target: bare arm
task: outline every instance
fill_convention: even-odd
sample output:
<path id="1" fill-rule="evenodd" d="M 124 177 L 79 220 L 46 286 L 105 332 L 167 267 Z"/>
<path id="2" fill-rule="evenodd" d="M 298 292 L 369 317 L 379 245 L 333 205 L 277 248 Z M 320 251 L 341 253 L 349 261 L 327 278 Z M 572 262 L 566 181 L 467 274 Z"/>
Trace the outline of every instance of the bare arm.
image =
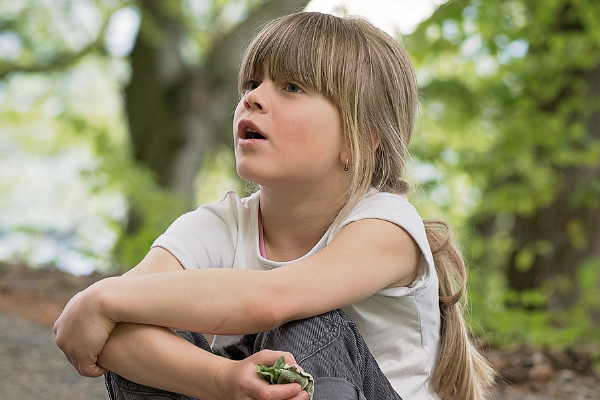
<path id="1" fill-rule="evenodd" d="M 297 384 L 279 385 L 271 385 L 257 377 L 255 364 L 273 365 L 279 357 L 284 356 L 288 364 L 295 364 L 293 356 L 289 353 L 264 350 L 243 361 L 231 361 L 203 350 L 181 338 L 170 329 L 159 326 L 133 323 L 117 323 L 97 358 L 97 364 L 80 365 L 77 358 L 69 358 L 82 375 L 97 376 L 109 370 L 138 383 L 198 398 L 219 400 L 249 396 L 256 399 L 269 398 L 277 398 L 293 400 L 300 400 L 306 397 Z M 138 276 L 168 271 L 181 272 L 182 268 L 176 258 L 164 249 L 155 248 L 134 268 L 126 273 L 127 277 Z M 62 324 L 57 321 L 57 328 Z"/>
<path id="2" fill-rule="evenodd" d="M 294 364 L 296 360 L 288 353 L 265 350 L 242 361 L 232 361 L 200 349 L 183 339 L 167 328 L 136 324 L 118 324 L 99 357 L 99 363 L 108 369 L 133 381 L 153 387 L 208 400 L 218 400 L 242 398 L 302 400 L 308 398 L 298 384 L 270 385 L 256 375 L 256 364 L 273 365 L 280 356 L 284 356 L 287 363 Z"/>
<path id="3" fill-rule="evenodd" d="M 227 268 L 159 273 L 141 276 L 114 278 L 101 283 L 101 289 L 95 297 L 102 306 L 106 317 L 119 322 L 131 322 L 173 327 L 212 334 L 248 334 L 273 329 L 288 321 L 312 316 L 354 303 L 370 296 L 383 288 L 410 284 L 416 275 L 420 256 L 420 252 L 412 239 L 404 230 L 393 224 L 379 220 L 361 220 L 347 226 L 323 250 L 312 256 L 284 267 L 266 271 L 239 270 Z"/>
<path id="4" fill-rule="evenodd" d="M 346 227 L 319 253 L 287 266 L 268 271 L 254 271 L 227 269 L 181 271 L 177 261 L 163 249 L 152 250 L 144 261 L 133 272 L 118 278 L 112 278 L 99 282 L 80 294 L 80 298 L 67 308 L 55 326 L 58 344 L 76 368 L 80 364 L 92 371 L 100 353 L 100 363 L 112 368 L 137 369 L 133 364 L 127 368 L 118 351 L 112 351 L 114 346 L 130 343 L 147 362 L 169 356 L 164 354 L 151 357 L 152 352 L 145 352 L 135 345 L 144 337 L 136 337 L 131 331 L 113 336 L 106 349 L 102 350 L 116 322 L 131 322 L 147 328 L 137 331 L 152 335 L 157 326 L 175 327 L 192 331 L 220 334 L 246 334 L 273 329 L 288 321 L 308 317 L 351 304 L 368 297 L 385 287 L 408 285 L 416 275 L 421 253 L 412 239 L 404 230 L 393 224 L 379 220 L 361 220 Z M 185 364 L 165 362 L 163 367 L 175 372 Z M 158 272 L 165 263 L 172 267 L 168 272 Z M 160 375 L 162 370 L 141 372 Z M 92 337 L 80 334 L 83 332 L 95 332 Z"/>
<path id="5" fill-rule="evenodd" d="M 138 324 L 118 324 L 111 334 L 109 339 L 98 358 L 98 364 L 132 381 L 167 390 L 200 398 L 211 399 L 218 399 L 223 385 L 217 372 L 224 367 L 228 360 L 213 355 L 196 347 L 174 333 L 171 329 Z"/>

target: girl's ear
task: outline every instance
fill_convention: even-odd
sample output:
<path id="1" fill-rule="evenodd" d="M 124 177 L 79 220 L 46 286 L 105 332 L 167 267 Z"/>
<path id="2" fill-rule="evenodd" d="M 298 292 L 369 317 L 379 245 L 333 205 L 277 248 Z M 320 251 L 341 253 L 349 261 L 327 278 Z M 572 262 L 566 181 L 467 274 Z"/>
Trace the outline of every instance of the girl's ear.
<path id="1" fill-rule="evenodd" d="M 344 166 L 349 168 L 349 166 L 352 162 L 352 155 L 349 143 L 347 141 L 340 153 L 340 161 Z"/>

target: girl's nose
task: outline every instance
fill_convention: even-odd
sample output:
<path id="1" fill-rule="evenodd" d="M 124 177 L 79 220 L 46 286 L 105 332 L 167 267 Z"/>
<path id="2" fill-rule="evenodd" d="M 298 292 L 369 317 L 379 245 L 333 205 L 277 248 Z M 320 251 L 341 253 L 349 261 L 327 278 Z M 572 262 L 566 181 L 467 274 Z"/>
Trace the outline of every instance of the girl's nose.
<path id="1" fill-rule="evenodd" d="M 267 111 L 267 100 L 263 92 L 265 89 L 260 86 L 250 91 L 245 95 L 244 102 L 244 106 L 246 110 L 254 110 L 259 112 L 263 112 L 263 113 Z"/>

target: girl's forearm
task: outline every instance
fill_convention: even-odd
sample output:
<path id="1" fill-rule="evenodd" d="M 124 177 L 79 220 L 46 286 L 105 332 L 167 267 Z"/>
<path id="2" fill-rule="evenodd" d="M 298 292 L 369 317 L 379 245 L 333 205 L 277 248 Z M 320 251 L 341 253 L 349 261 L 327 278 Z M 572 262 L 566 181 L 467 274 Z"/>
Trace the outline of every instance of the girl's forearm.
<path id="1" fill-rule="evenodd" d="M 222 395 L 223 385 L 218 374 L 219 369 L 230 361 L 201 349 L 183 339 L 169 329 L 160 327 L 136 324 L 120 323 L 116 327 L 98 358 L 98 364 L 132 381 L 149 386 L 204 399 L 219 399 Z"/>
<path id="2" fill-rule="evenodd" d="M 274 285 L 265 283 L 264 272 L 224 269 L 168 272 L 129 277 L 108 278 L 98 283 L 93 297 L 98 303 L 103 315 L 116 322 L 128 322 L 169 327 L 211 334 L 249 334 L 274 329 L 280 324 L 273 316 L 273 298 L 269 291 Z"/>

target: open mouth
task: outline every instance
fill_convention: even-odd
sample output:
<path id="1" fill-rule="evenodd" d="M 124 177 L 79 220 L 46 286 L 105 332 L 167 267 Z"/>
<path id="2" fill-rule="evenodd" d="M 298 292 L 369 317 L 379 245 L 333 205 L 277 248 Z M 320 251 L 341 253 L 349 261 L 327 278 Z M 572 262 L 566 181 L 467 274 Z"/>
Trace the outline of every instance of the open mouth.
<path id="1" fill-rule="evenodd" d="M 251 129 L 252 128 L 247 128 L 243 133 L 241 137 L 243 139 L 266 139 L 263 135 L 256 131 Z"/>
<path id="2" fill-rule="evenodd" d="M 245 120 L 240 121 L 238 125 L 238 137 L 242 140 L 266 140 L 267 138 L 263 133 L 259 131 L 259 129 L 253 122 L 248 119 L 243 119 Z"/>

